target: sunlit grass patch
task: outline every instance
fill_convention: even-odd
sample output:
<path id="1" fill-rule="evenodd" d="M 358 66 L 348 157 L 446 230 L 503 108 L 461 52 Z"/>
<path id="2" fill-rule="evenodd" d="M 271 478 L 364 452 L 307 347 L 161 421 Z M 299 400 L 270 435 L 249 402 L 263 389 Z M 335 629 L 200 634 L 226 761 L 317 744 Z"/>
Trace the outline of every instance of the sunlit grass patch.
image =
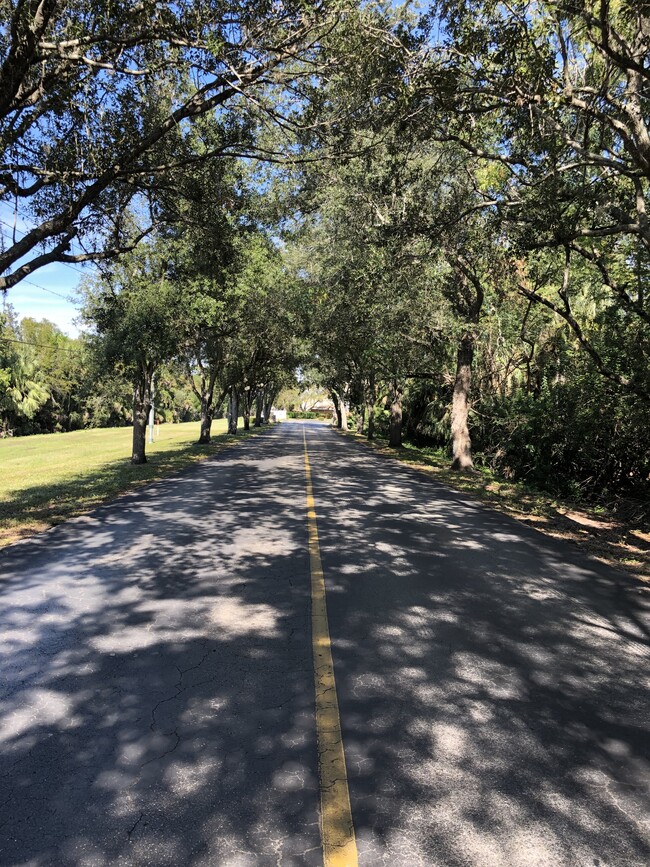
<path id="1" fill-rule="evenodd" d="M 139 466 L 130 465 L 132 431 L 131 427 L 87 430 L 61 434 L 50 434 L 0 440 L 0 547 L 87 511 L 93 507 L 120 494 L 161 478 L 214 454 L 246 434 L 241 430 L 236 438 L 226 435 L 226 420 L 214 420 L 213 425 L 213 442 L 206 446 L 196 444 L 200 427 L 198 422 L 161 425 L 153 443 L 147 445 L 147 463 Z"/>

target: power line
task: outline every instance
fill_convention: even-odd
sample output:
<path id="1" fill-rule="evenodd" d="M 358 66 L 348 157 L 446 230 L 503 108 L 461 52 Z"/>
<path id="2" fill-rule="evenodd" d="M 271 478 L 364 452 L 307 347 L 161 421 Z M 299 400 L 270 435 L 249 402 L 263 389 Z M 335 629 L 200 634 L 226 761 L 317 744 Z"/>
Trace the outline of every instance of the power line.
<path id="1" fill-rule="evenodd" d="M 79 349 L 70 349 L 60 346 L 35 342 L 31 342 L 18 339 L 0 336 L 1 341 L 16 343 L 31 346 L 46 348 L 56 351 L 63 351 L 73 353 L 77 352 Z"/>
<path id="2" fill-rule="evenodd" d="M 75 299 L 70 296 L 67 296 L 43 286 L 27 278 L 23 278 L 17 285 L 24 283 L 43 291 L 61 298 L 70 303 L 75 303 Z M 0 219 L 0 223 L 2 223 L 12 229 L 4 220 Z M 67 263 L 59 263 L 64 265 Z M 80 270 L 79 273 L 84 274 Z M 79 269 L 72 269 L 76 271 Z"/>
<path id="3" fill-rule="evenodd" d="M 69 302 L 75 303 L 75 299 L 71 296 L 67 296 L 43 286 L 27 278 L 22 278 L 17 283 L 10 287 L 4 289 L 5 292 L 11 289 L 19 288 L 23 282 L 41 290 L 60 297 Z"/>
<path id="4" fill-rule="evenodd" d="M 26 283 L 34 287 L 53 295 L 55 295 L 69 302 L 70 303 L 74 303 L 74 299 L 70 296 L 63 295 L 63 294 L 47 288 L 36 283 L 26 278 L 25 278 L 20 282 Z"/>
<path id="5" fill-rule="evenodd" d="M 32 221 L 32 216 L 27 214 L 14 206 L 14 212 L 21 216 L 25 220 Z M 76 246 L 85 254 L 86 252 L 78 241 L 71 240 L 71 246 Z M 79 270 L 80 273 L 85 273 L 70 263 L 63 262 L 59 264 L 62 264 L 75 270 Z M 91 267 L 95 267 L 94 265 Z"/>
<path id="6" fill-rule="evenodd" d="M 16 286 L 17 288 L 22 283 L 30 284 L 29 285 L 53 295 L 57 296 L 71 303 L 75 303 L 75 299 L 71 296 L 67 296 L 43 286 L 27 278 L 22 278 Z M 14 287 L 10 287 L 11 289 L 16 288 Z"/>
<path id="7" fill-rule="evenodd" d="M 64 262 L 58 260 L 53 264 L 58 264 L 68 268 L 83 276 L 87 276 L 87 272 L 84 271 L 80 268 L 70 263 Z M 95 268 L 95 265 L 91 265 L 91 267 Z"/>

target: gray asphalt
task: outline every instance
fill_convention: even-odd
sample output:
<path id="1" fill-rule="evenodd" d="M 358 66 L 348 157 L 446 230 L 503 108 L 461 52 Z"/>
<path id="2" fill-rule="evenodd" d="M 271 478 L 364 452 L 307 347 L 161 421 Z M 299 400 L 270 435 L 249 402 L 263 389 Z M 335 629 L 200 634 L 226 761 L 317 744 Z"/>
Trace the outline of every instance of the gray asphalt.
<path id="1" fill-rule="evenodd" d="M 302 431 L 308 435 L 354 823 L 362 865 L 513 865 L 650 865 L 650 609 L 639 585 L 549 538 L 487 509 L 316 424 L 284 424 L 184 473 L 0 553 L 1 714 L 0 719 L 0 865 L 320 865 L 307 543 Z"/>

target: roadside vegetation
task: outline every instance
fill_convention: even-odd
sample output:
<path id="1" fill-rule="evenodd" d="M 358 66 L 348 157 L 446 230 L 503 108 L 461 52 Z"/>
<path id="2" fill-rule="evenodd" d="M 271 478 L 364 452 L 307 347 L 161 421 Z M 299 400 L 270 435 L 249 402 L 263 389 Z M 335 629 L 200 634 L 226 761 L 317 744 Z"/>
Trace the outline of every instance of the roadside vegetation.
<path id="1" fill-rule="evenodd" d="M 155 3 L 155 27 L 150 6 L 66 2 L 5 4 L 9 26 L 0 40 L 1 233 L 0 284 L 9 305 L 0 317 L 0 429 L 13 435 L 124 423 L 132 425 L 131 463 L 146 464 L 146 424 L 153 401 L 168 419 L 198 418 L 200 443 L 210 443 L 212 419 L 225 413 L 230 434 L 268 422 L 273 401 L 283 389 L 324 390 L 334 402 L 339 426 L 367 436 L 386 435 L 391 446 L 441 450 L 452 472 L 479 479 L 485 475 L 605 511 L 646 531 L 650 515 L 650 16 L 643 2 L 449 0 L 418 12 L 411 4 L 307 3 Z M 45 323 L 15 320 L 10 307 L 12 289 L 52 261 L 74 268 L 94 262 L 80 288 L 84 334 L 73 343 Z"/>

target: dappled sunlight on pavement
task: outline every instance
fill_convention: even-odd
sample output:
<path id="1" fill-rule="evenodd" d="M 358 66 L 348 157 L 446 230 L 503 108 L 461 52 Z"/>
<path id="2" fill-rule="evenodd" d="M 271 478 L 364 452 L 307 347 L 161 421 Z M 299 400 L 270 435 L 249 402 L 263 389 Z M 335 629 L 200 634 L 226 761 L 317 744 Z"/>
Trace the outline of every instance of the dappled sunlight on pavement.
<path id="1" fill-rule="evenodd" d="M 302 457 L 290 442 L 273 432 L 207 463 L 4 552 L 1 560 L 3 684 L 2 744 L 5 803 L 0 864 L 76 865 L 153 864 L 304 864 L 320 862 L 312 675 L 308 626 L 309 596 Z"/>
<path id="2" fill-rule="evenodd" d="M 516 867 L 520 865 L 647 865 L 650 861 L 650 708 L 648 600 L 636 582 L 578 554 L 574 549 L 499 515 L 389 459 L 384 459 L 333 434 L 312 439 L 315 495 L 320 508 L 322 556 L 328 583 L 330 618 L 353 811 L 361 863 Z"/>
<path id="3" fill-rule="evenodd" d="M 318 816 L 319 793 L 310 628 L 310 593 L 302 435 L 307 431 L 354 826 L 361 865 L 431 865 L 435 867 L 644 866 L 650 863 L 650 709 L 648 603 L 638 584 L 575 551 L 316 424 L 286 424 L 216 458 L 0 553 L 0 659 L 2 667 L 0 864 L 45 867 L 100 865 L 305 865 L 322 863 Z"/>

